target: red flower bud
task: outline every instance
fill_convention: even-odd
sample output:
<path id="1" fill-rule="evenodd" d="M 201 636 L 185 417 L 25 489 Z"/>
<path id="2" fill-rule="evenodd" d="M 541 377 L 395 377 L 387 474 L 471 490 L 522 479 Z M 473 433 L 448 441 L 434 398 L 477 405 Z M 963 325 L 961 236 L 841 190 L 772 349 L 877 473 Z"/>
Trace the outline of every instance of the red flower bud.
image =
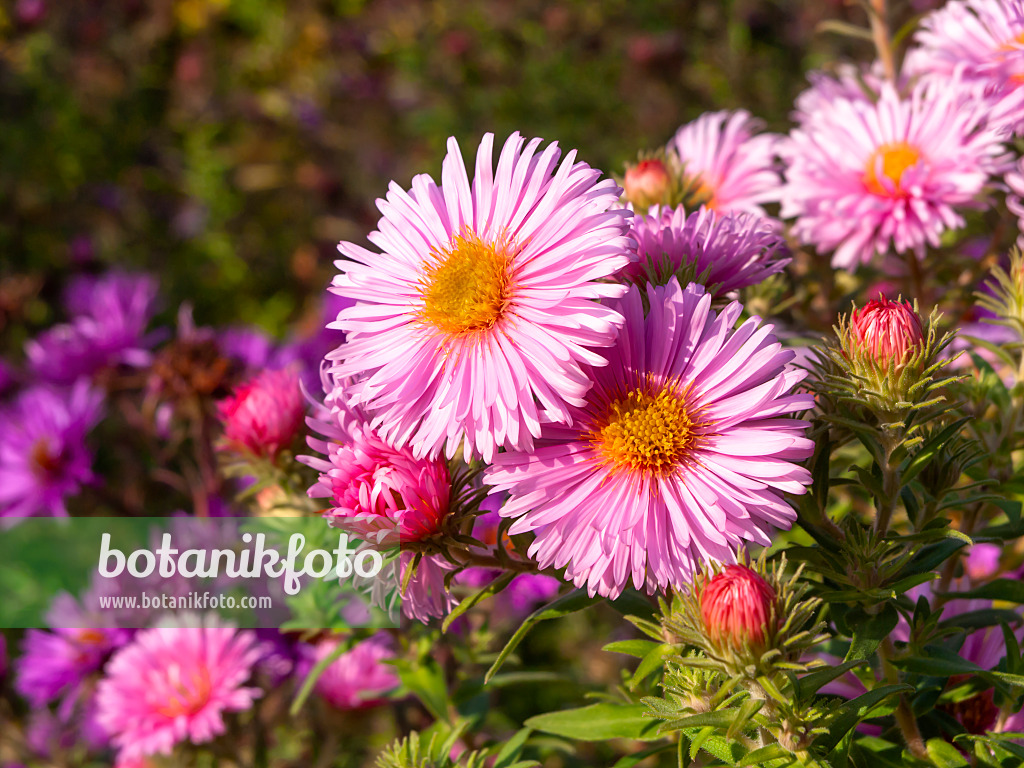
<path id="1" fill-rule="evenodd" d="M 645 211 L 652 205 L 665 203 L 671 182 L 667 168 L 661 160 L 656 159 L 642 160 L 637 165 L 629 167 L 626 172 L 624 182 L 624 190 L 626 198 L 639 210 Z"/>
<path id="2" fill-rule="evenodd" d="M 297 373 L 289 371 L 266 371 L 236 388 L 233 394 L 218 403 L 218 411 L 225 430 L 225 436 L 228 446 L 236 450 L 247 451 L 262 458 L 274 458 L 279 451 L 292 443 L 302 426 L 305 410 Z"/>
<path id="3" fill-rule="evenodd" d="M 706 583 L 700 596 L 701 614 L 709 640 L 716 644 L 737 647 L 747 644 L 757 646 L 764 643 L 769 622 L 775 620 L 776 593 L 772 586 L 754 570 L 742 565 L 730 565 Z"/>
<path id="4" fill-rule="evenodd" d="M 851 317 L 851 341 L 853 347 L 886 367 L 892 359 L 898 365 L 906 361 L 924 341 L 924 334 L 921 319 L 908 302 L 894 301 L 881 297 L 854 311 Z"/>

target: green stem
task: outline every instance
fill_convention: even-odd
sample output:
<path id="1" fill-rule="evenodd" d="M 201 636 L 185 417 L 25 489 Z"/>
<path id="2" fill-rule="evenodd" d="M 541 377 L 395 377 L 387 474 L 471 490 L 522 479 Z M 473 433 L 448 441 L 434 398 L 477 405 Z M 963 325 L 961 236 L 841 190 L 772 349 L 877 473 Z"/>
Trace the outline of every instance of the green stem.
<path id="1" fill-rule="evenodd" d="M 887 79 L 892 83 L 896 83 L 896 69 L 891 34 L 889 26 L 888 11 L 886 0 L 870 0 L 870 4 L 868 9 L 872 33 L 879 58 L 881 62 Z"/>
<path id="2" fill-rule="evenodd" d="M 895 714 L 895 719 L 909 751 L 918 759 L 926 760 L 928 756 L 924 741 L 912 710 L 907 702 L 906 697 L 901 695 Z M 878 654 L 883 664 L 883 669 L 888 683 L 894 684 L 899 682 L 899 672 L 891 662 L 895 655 L 895 651 L 891 638 L 887 636 L 879 648 Z"/>

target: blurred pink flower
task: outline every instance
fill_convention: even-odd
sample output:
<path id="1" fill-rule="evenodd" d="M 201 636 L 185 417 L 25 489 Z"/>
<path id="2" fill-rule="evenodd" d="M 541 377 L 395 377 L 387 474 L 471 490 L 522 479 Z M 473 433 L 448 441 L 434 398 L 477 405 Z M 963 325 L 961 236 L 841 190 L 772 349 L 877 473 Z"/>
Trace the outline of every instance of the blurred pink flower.
<path id="1" fill-rule="evenodd" d="M 145 629 L 112 657 L 97 688 L 98 721 L 111 735 L 113 745 L 119 749 L 118 760 L 132 760 L 155 754 L 169 755 L 178 742 L 205 743 L 225 731 L 224 713 L 248 710 L 262 693 L 258 688 L 244 687 L 262 653 L 253 633 L 220 626 Z"/>
<path id="2" fill-rule="evenodd" d="M 775 159 L 775 147 L 778 137 L 772 134 L 755 134 L 761 127 L 761 122 L 742 109 L 734 112 L 722 111 L 705 114 L 680 128 L 668 146 L 669 151 L 675 153 L 683 165 L 685 177 L 698 183 L 698 195 L 706 199 L 705 205 L 721 213 L 744 212 L 765 216 L 761 203 L 777 201 L 781 182 Z"/>
<path id="3" fill-rule="evenodd" d="M 292 445 L 302 428 L 305 410 L 298 374 L 292 370 L 265 371 L 235 388 L 230 396 L 218 402 L 218 410 L 224 429 L 225 443 L 220 447 L 272 459 L 283 449 Z"/>

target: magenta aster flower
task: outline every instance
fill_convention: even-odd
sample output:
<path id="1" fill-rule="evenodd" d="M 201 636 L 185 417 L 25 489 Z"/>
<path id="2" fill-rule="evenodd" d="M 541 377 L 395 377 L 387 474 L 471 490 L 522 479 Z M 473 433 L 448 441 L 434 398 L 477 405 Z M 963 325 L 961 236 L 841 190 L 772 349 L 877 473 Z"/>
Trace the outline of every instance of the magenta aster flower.
<path id="1" fill-rule="evenodd" d="M 466 457 L 476 452 L 489 461 L 499 447 L 529 450 L 543 419 L 567 423 L 571 408 L 583 402 L 589 383 L 581 368 L 602 365 L 605 359 L 592 350 L 611 345 L 623 318 L 596 299 L 620 296 L 625 287 L 600 280 L 615 273 L 629 261 L 625 232 L 629 211 L 615 207 L 620 190 L 570 153 L 560 165 L 556 143 L 539 153 L 540 139 L 527 143 L 515 133 L 505 143 L 495 172 L 492 167 L 492 134 L 486 134 L 480 145 L 471 187 L 457 142 L 450 138 L 439 187 L 428 175 L 416 176 L 409 193 L 393 183 L 385 200 L 377 201 L 383 215 L 371 239 L 381 254 L 344 241 L 338 248 L 349 260 L 340 262 L 332 291 L 361 303 L 340 312 L 337 326 L 348 333 L 347 342 L 330 355 L 337 377 L 361 376 L 350 392 L 354 403 L 366 407 L 380 436 L 397 447 L 411 446 L 416 456 L 436 456 L 446 443 L 449 458 L 462 444 Z"/>
<path id="2" fill-rule="evenodd" d="M 386 693 L 398 687 L 400 681 L 393 667 L 385 663 L 395 656 L 385 636 L 375 636 L 358 643 L 342 654 L 325 669 L 317 679 L 314 690 L 333 707 L 344 710 L 368 708 L 383 703 Z M 300 679 L 306 678 L 315 664 L 331 655 L 338 647 L 340 640 L 336 638 L 322 641 L 313 646 L 307 646 L 305 658 L 301 661 L 298 673 Z"/>
<path id="3" fill-rule="evenodd" d="M 606 368 L 590 369 L 594 384 L 584 405 L 573 410 L 572 426 L 547 425 L 535 453 L 509 452 L 496 456 L 484 482 L 512 495 L 500 514 L 517 518 L 509 533 L 536 533 L 530 552 L 542 567 L 566 568 L 566 578 L 593 593 L 616 597 L 629 581 L 646 591 L 689 585 L 698 562 L 733 561 L 744 542 L 769 543 L 772 528 L 788 528 L 797 515 L 781 494 L 803 493 L 811 475 L 793 462 L 809 457 L 813 443 L 803 436 L 807 422 L 786 416 L 813 406 L 811 395 L 790 393 L 805 373 L 786 366 L 793 357 L 755 317 L 733 330 L 743 308 L 735 301 L 716 314 L 710 309 L 712 297 L 696 284 L 682 290 L 674 279 L 666 286 L 646 289 L 651 310 L 645 319 L 640 293 L 635 286 L 617 306 L 627 320 Z"/>
<path id="4" fill-rule="evenodd" d="M 309 436 L 306 441 L 312 448 L 327 457 L 303 456 L 299 459 L 321 473 L 317 483 L 308 490 L 311 497 L 329 499 L 331 506 L 325 513 L 332 525 L 350 532 L 362 540 L 384 547 L 419 541 L 439 532 L 442 521 L 449 511 L 451 481 L 447 463 L 440 459 L 417 459 L 409 448 L 395 448 L 370 427 L 362 410 L 345 402 L 345 386 L 326 371 L 323 375 L 326 394 L 324 406 L 315 405 L 315 415 L 309 419 L 310 426 L 328 440 Z"/>
<path id="5" fill-rule="evenodd" d="M 247 710 L 261 693 L 258 688 L 244 687 L 261 655 L 261 649 L 253 633 L 227 627 L 203 626 L 178 628 L 155 628 L 139 632 L 131 642 L 112 657 L 97 688 L 98 721 L 112 736 L 111 741 L 119 750 L 119 759 L 128 760 L 155 754 L 169 755 L 176 744 L 185 741 L 201 745 L 225 731 L 223 713 Z"/>
<path id="6" fill-rule="evenodd" d="M 22 517 L 36 515 L 66 516 L 65 498 L 78 492 L 82 484 L 92 481 L 91 455 L 84 443 L 86 435 L 99 420 L 102 408 L 102 393 L 91 388 L 86 381 L 81 380 L 69 389 L 58 389 L 43 384 L 23 391 L 8 408 L 0 410 L 0 517 Z"/>
<path id="7" fill-rule="evenodd" d="M 665 208 L 651 216 L 639 215 L 634 216 L 630 234 L 637 243 L 639 260 L 626 266 L 620 274 L 628 279 L 639 282 L 662 274 L 666 271 L 676 272 L 684 268 L 717 296 L 760 282 L 770 275 L 781 271 L 790 259 L 781 257 L 786 253 L 784 239 L 770 222 L 757 216 L 743 213 L 722 215 L 704 207 L 688 215 L 681 205 L 674 209 Z"/>
<path id="8" fill-rule="evenodd" d="M 722 213 L 745 212 L 765 216 L 761 203 L 777 201 L 781 181 L 775 166 L 775 147 L 778 137 L 770 134 L 755 135 L 762 123 L 743 110 L 733 112 L 723 111 L 705 114 L 680 128 L 667 147 L 677 155 L 689 180 L 696 182 L 699 196 L 705 200 L 706 206 Z"/>
<path id="9" fill-rule="evenodd" d="M 1007 158 L 995 133 L 982 128 L 983 113 L 965 104 L 956 88 L 933 81 L 917 85 L 908 99 L 901 99 L 892 87 L 884 84 L 877 103 L 839 98 L 807 119 L 791 134 L 782 151 L 787 160 L 786 183 L 782 195 L 782 217 L 795 219 L 794 232 L 805 242 L 827 251 L 834 249 L 833 267 L 851 268 L 893 248 L 900 254 L 910 250 L 922 256 L 926 245 L 938 246 L 942 232 L 964 226 L 957 207 L 977 207 L 991 175 L 1006 169 Z"/>
<path id="10" fill-rule="evenodd" d="M 988 119 L 998 126 L 1019 131 L 1024 120 L 1024 89 L 1019 88 L 1024 81 L 1024 5 L 1018 0 L 953 0 L 923 19 L 914 38 L 915 46 L 908 53 L 904 66 L 907 75 L 945 79 L 962 78 L 964 86 L 971 90 L 973 97 L 985 103 Z"/>
<path id="11" fill-rule="evenodd" d="M 70 285 L 66 299 L 66 306 L 72 318 L 70 323 L 55 326 L 26 344 L 25 350 L 29 366 L 34 374 L 49 382 L 67 384 L 82 376 L 90 375 L 103 368 L 114 365 L 145 366 L 152 360 L 149 348 L 153 340 L 144 335 L 153 313 L 158 284 L 152 276 L 114 272 L 102 277 L 80 277 Z"/>
<path id="12" fill-rule="evenodd" d="M 80 687 L 90 674 L 99 670 L 109 654 L 123 642 L 127 635 L 124 630 L 104 629 L 59 629 L 51 632 L 31 629 L 26 633 L 22 656 L 17 659 L 15 689 L 37 709 L 59 698 L 76 699 L 80 691 Z"/>
<path id="13" fill-rule="evenodd" d="M 218 411 L 224 427 L 225 448 L 250 453 L 258 457 L 274 458 L 280 451 L 293 443 L 303 425 L 305 408 L 298 374 L 292 370 L 265 371 L 235 388 L 231 395 L 218 403 Z"/>

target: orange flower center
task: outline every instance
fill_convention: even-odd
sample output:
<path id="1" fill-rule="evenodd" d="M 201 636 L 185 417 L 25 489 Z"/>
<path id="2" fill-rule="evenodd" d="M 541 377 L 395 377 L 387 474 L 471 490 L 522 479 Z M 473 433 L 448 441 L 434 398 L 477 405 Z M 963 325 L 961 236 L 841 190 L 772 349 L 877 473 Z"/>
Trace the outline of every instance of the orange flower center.
<path id="1" fill-rule="evenodd" d="M 511 269 L 514 253 L 505 242 L 486 243 L 471 231 L 454 238 L 447 250 L 431 253 L 435 260 L 425 266 L 421 289 L 424 303 L 420 318 L 448 334 L 461 334 L 489 329 L 500 319 L 508 304 L 510 293 Z"/>
<path id="2" fill-rule="evenodd" d="M 617 469 L 625 469 L 660 475 L 672 473 L 691 453 L 698 439 L 697 429 L 700 425 L 695 418 L 697 410 L 688 403 L 685 394 L 670 386 L 657 387 L 641 386 L 609 404 L 602 425 L 590 432 L 590 440 L 597 448 L 603 460 Z"/>
<path id="3" fill-rule="evenodd" d="M 712 210 L 716 210 L 715 190 L 702 174 L 687 179 L 686 184 L 687 193 L 686 202 L 689 207 L 698 207 L 702 205 Z"/>
<path id="4" fill-rule="evenodd" d="M 900 181 L 905 171 L 916 164 L 921 158 L 920 150 L 906 142 L 896 142 L 878 147 L 869 157 L 864 178 L 864 183 L 868 190 L 877 195 L 887 196 L 900 192 Z M 887 186 L 882 183 L 879 174 L 879 165 L 883 177 L 887 178 L 891 184 Z"/>
<path id="5" fill-rule="evenodd" d="M 176 664 L 170 668 L 171 678 L 170 683 L 174 690 L 156 710 L 160 714 L 169 718 L 174 718 L 184 715 L 192 716 L 202 710 L 209 701 L 212 688 L 208 670 L 203 666 L 193 673 L 188 681 L 180 680 L 180 669 Z"/>

